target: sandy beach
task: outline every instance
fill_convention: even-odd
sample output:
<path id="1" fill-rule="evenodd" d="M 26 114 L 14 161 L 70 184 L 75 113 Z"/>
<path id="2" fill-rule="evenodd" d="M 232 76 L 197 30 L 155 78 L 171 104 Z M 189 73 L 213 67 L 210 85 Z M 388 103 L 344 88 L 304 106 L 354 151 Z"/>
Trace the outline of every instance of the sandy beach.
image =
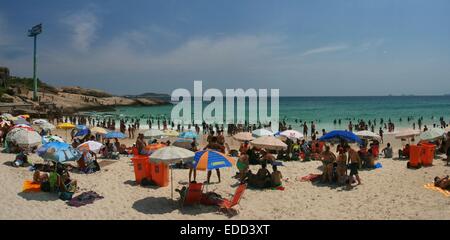
<path id="1" fill-rule="evenodd" d="M 239 214 L 230 219 L 450 219 L 450 209 L 449 198 L 438 192 L 426 189 L 423 185 L 431 182 L 435 176 L 450 175 L 450 167 L 446 166 L 441 155 L 440 159 L 434 159 L 433 166 L 421 168 L 417 170 L 407 169 L 405 160 L 379 159 L 382 168 L 371 170 L 362 170 L 360 174 L 363 184 L 349 190 L 343 187 L 298 181 L 297 178 L 313 173 L 320 173 L 321 162 L 316 161 L 306 162 L 284 162 L 284 166 L 278 169 L 283 173 L 285 190 L 265 190 L 247 189 L 237 207 Z M 78 181 L 79 189 L 76 194 L 91 190 L 105 197 L 91 204 L 77 208 L 68 206 L 64 201 L 58 199 L 57 194 L 43 193 L 21 193 L 23 180 L 32 179 L 32 173 L 26 168 L 13 168 L 6 163 L 13 160 L 16 155 L 0 153 L 0 176 L 2 176 L 3 186 L 0 190 L 0 219 L 208 219 L 229 219 L 225 215 L 218 212 L 216 207 L 198 206 L 180 208 L 177 201 L 179 194 L 175 192 L 172 201 L 170 186 L 161 188 L 155 187 L 143 187 L 135 184 L 134 179 L 133 167 L 130 157 L 123 156 L 118 160 L 100 160 L 101 165 L 105 165 L 100 172 L 86 175 L 73 173 L 70 175 Z M 232 178 L 237 168 L 221 169 L 222 182 L 218 183 L 214 172 L 212 176 L 212 184 L 207 187 L 209 191 L 213 191 L 229 199 L 235 191 L 237 180 Z M 173 169 L 174 189 L 187 184 L 188 178 L 188 169 Z M 386 133 L 384 143 L 391 142 L 396 153 L 401 144 L 400 140 L 394 139 L 392 135 Z M 206 171 L 197 173 L 197 181 L 206 180 Z M 237 147 L 238 143 L 230 138 L 226 138 L 232 149 Z M 35 162 L 43 161 L 35 154 L 31 154 L 31 159 Z M 130 146 L 131 139 L 121 141 Z M 258 166 L 251 166 L 251 170 L 257 170 Z M 63 137 L 65 132 L 56 132 Z"/>

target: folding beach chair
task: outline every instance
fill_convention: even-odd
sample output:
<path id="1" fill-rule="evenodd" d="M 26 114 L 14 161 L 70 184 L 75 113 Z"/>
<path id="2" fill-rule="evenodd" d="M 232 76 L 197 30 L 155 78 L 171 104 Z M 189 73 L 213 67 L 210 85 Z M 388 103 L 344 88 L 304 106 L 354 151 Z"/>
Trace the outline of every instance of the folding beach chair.
<path id="1" fill-rule="evenodd" d="M 189 185 L 183 198 L 181 199 L 182 207 L 186 205 L 192 205 L 199 204 L 201 200 L 202 196 L 203 188 L 203 184 L 201 183 L 189 183 Z"/>
<path id="2" fill-rule="evenodd" d="M 219 207 L 224 210 L 229 210 L 236 205 L 240 203 L 239 202 L 247 186 L 246 184 L 240 184 L 235 193 L 232 199 L 228 200 L 229 199 L 225 199 L 220 203 Z"/>

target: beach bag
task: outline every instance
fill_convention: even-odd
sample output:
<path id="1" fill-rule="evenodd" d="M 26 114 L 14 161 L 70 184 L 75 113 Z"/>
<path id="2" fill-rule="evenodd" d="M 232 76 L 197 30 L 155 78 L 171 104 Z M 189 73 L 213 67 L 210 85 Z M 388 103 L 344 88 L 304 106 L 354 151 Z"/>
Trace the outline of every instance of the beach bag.
<path id="1" fill-rule="evenodd" d="M 74 193 L 72 192 L 60 192 L 58 193 L 59 199 L 60 199 L 64 201 L 66 201 L 71 200 Z"/>

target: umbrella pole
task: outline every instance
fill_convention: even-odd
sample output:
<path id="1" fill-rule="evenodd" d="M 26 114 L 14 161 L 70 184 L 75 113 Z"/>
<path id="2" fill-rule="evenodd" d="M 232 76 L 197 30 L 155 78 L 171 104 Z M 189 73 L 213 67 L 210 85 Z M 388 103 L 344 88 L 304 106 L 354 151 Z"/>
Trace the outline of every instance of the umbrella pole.
<path id="1" fill-rule="evenodd" d="M 170 165 L 171 169 L 171 198 L 173 201 L 173 169 Z"/>

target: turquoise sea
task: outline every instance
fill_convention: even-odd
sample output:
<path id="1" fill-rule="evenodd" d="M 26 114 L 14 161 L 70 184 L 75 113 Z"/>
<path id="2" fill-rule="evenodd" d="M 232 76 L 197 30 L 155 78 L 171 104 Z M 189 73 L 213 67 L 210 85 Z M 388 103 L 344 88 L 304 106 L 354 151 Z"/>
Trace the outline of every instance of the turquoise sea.
<path id="1" fill-rule="evenodd" d="M 433 123 L 439 123 L 439 118 L 443 116 L 446 123 L 450 122 L 450 96 L 446 95 L 444 96 L 378 96 L 356 97 L 280 97 L 279 102 L 279 115 L 280 121 L 284 119 L 289 124 L 295 129 L 300 129 L 300 121 L 315 121 L 318 129 L 324 128 L 328 130 L 335 129 L 344 129 L 347 127 L 349 120 L 355 121 L 359 119 L 370 120 L 383 118 L 386 122 L 389 118 L 395 123 L 396 127 L 411 127 L 413 122 L 407 122 L 407 117 L 412 117 L 416 123 L 419 117 L 423 117 L 423 123 L 432 126 Z M 148 118 L 148 116 L 163 116 L 170 117 L 170 115 L 173 105 L 163 105 L 165 106 L 145 107 L 118 107 L 115 112 L 107 113 L 119 117 L 137 117 Z M 333 119 L 342 119 L 342 125 L 333 124 Z M 144 118 L 141 122 L 145 123 Z"/>

